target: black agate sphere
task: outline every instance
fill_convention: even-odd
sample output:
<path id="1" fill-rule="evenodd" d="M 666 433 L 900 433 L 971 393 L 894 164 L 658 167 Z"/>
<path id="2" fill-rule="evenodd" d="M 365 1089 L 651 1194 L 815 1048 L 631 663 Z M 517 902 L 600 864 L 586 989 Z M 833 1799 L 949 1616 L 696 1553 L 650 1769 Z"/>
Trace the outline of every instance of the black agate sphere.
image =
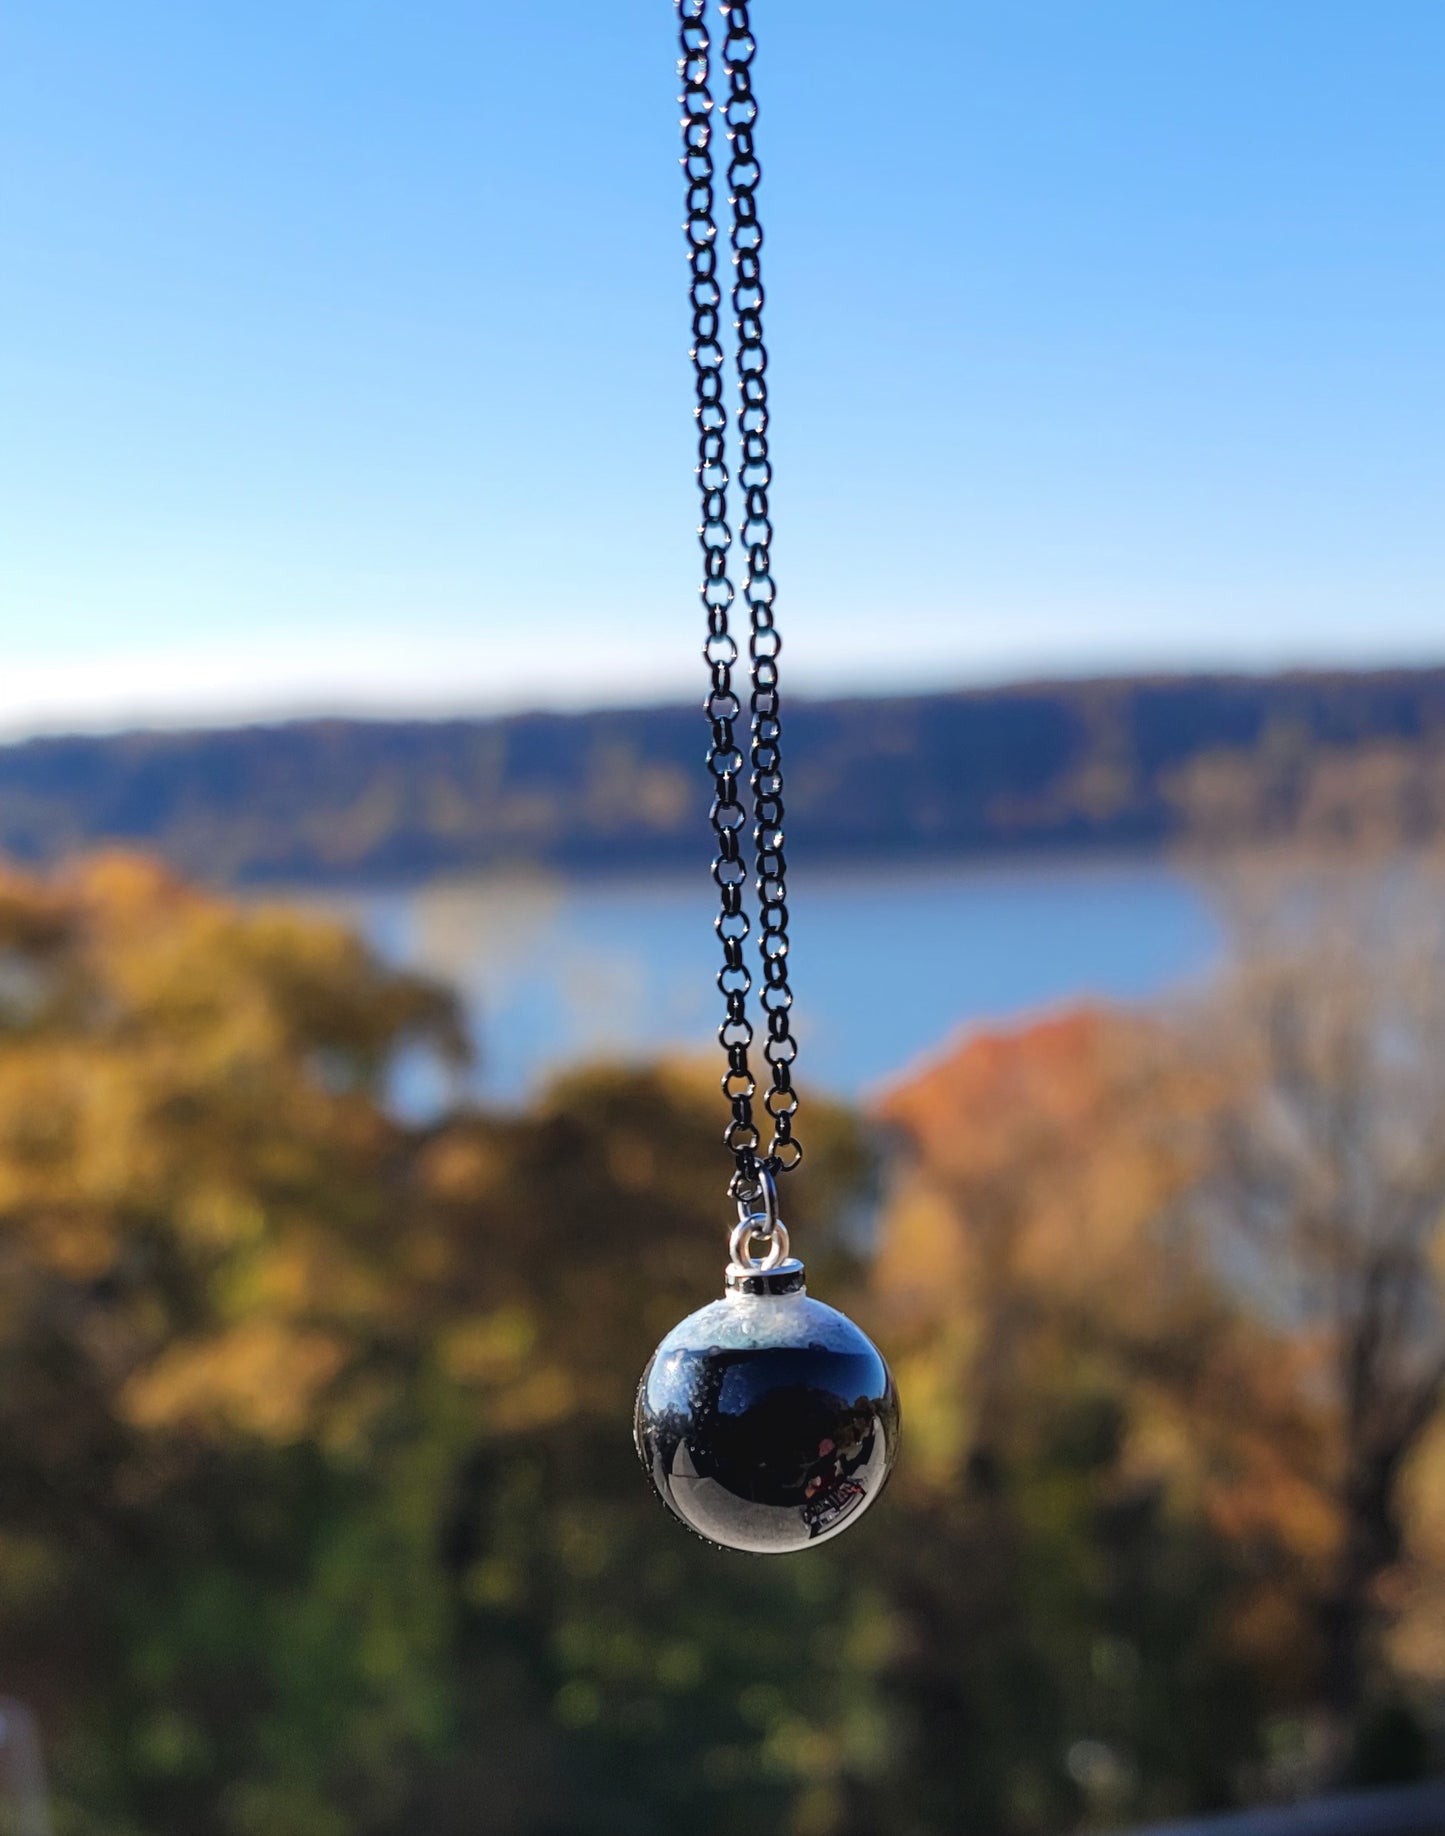
<path id="1" fill-rule="evenodd" d="M 784 1553 L 820 1544 L 855 1522 L 883 1489 L 897 1453 L 900 1424 L 898 1398 L 887 1364 L 872 1342 L 843 1314 L 807 1296 L 801 1263 L 788 1261 L 768 1271 L 730 1268 L 727 1295 L 692 1314 L 665 1337 L 641 1377 L 634 1431 L 639 1456 L 664 1504 L 689 1527 L 716 1544 L 753 1553 Z"/>

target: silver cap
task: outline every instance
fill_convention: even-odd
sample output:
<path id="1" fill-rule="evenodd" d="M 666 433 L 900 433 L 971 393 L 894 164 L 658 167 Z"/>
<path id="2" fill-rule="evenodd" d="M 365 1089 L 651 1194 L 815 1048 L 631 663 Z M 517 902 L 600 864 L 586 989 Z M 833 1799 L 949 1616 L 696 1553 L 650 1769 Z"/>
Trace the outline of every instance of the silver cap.
<path id="1" fill-rule="evenodd" d="M 795 1258 L 787 1258 L 772 1269 L 764 1270 L 730 1263 L 726 1272 L 727 1293 L 755 1296 L 779 1296 L 802 1292 L 805 1288 L 805 1274 L 803 1262 Z"/>

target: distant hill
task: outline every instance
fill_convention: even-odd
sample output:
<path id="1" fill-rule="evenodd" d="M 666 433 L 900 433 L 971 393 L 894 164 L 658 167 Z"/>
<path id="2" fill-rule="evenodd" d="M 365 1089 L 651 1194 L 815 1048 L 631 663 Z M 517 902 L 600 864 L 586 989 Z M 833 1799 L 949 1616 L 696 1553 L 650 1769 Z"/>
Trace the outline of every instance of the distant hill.
<path id="1" fill-rule="evenodd" d="M 1071 681 L 892 698 L 794 701 L 787 706 L 788 832 L 793 858 L 978 855 L 1026 850 L 1151 850 L 1194 834 L 1224 841 L 1310 831 L 1346 841 L 1381 829 L 1414 840 L 1445 829 L 1445 669 Z M 49 861 L 101 842 L 154 848 L 191 873 L 217 881 L 402 880 L 526 861 L 583 869 L 699 861 L 706 848 L 705 724 L 697 708 L 665 708 L 436 721 L 321 720 L 229 729 L 36 739 L 0 748 L 0 851 L 26 861 Z"/>

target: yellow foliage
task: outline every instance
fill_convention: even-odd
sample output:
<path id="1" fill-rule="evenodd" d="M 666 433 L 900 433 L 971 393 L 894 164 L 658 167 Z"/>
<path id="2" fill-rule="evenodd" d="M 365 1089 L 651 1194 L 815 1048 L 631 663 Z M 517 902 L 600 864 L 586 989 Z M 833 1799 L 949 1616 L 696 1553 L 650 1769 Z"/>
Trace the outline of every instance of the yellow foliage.
<path id="1" fill-rule="evenodd" d="M 578 1400 L 575 1385 L 570 1373 L 560 1365 L 545 1364 L 532 1369 L 516 1383 L 494 1397 L 491 1410 L 491 1424 L 501 1434 L 533 1432 L 566 1419 L 576 1411 Z"/>
<path id="2" fill-rule="evenodd" d="M 443 1367 L 458 1381 L 471 1384 L 492 1383 L 514 1376 L 532 1352 L 538 1336 L 535 1318 L 525 1308 L 509 1306 L 479 1317 L 471 1317 L 444 1331 L 437 1346 Z"/>
<path id="3" fill-rule="evenodd" d="M 379 1079 L 397 1045 L 413 1038 L 451 1055 L 460 1030 L 449 1000 L 428 984 L 385 970 L 343 926 L 272 907 L 244 908 L 184 885 L 154 863 L 114 853 L 79 865 L 50 882 L 0 873 L 0 1251 L 10 1275 L 0 1328 L 13 1342 L 62 1329 L 107 1389 L 121 1418 L 150 1432 L 249 1433 L 275 1442 L 308 1433 L 343 1366 L 366 1358 L 368 1342 L 406 1303 L 395 1274 L 404 1206 L 414 1202 L 402 1181 L 401 1134 L 379 1102 Z"/>
<path id="4" fill-rule="evenodd" d="M 254 1317 L 202 1342 L 175 1342 L 128 1381 L 119 1400 L 126 1417 L 139 1427 L 233 1428 L 278 1444 L 299 1439 L 310 1429 L 320 1397 L 346 1362 L 347 1349 L 341 1340 L 315 1330 L 294 1330 L 277 1320 Z"/>

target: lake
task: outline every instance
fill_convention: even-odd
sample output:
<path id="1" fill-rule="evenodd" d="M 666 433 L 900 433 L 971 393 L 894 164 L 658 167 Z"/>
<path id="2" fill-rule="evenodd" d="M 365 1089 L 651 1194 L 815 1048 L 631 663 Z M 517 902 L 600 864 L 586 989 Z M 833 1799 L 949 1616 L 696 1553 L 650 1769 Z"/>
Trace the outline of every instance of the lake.
<path id="1" fill-rule="evenodd" d="M 790 912 L 801 1080 L 850 1098 L 876 1088 L 969 1026 L 1006 1021 L 1087 997 L 1140 1000 L 1203 976 L 1220 953 L 1219 930 L 1202 886 L 1168 864 L 1150 861 L 1054 861 L 1043 863 L 846 867 L 793 873 Z M 589 1059 L 644 1060 L 661 1054 L 709 1051 L 722 1006 L 713 978 L 721 951 L 712 930 L 712 885 L 705 868 L 697 873 L 580 879 L 537 873 L 432 883 L 417 888 L 309 898 L 355 921 L 389 961 L 445 979 L 462 994 L 477 1048 L 476 1094 L 495 1103 L 521 1102 L 562 1066 Z M 406 1107 L 430 1105 L 420 1067 L 402 1088 Z"/>

